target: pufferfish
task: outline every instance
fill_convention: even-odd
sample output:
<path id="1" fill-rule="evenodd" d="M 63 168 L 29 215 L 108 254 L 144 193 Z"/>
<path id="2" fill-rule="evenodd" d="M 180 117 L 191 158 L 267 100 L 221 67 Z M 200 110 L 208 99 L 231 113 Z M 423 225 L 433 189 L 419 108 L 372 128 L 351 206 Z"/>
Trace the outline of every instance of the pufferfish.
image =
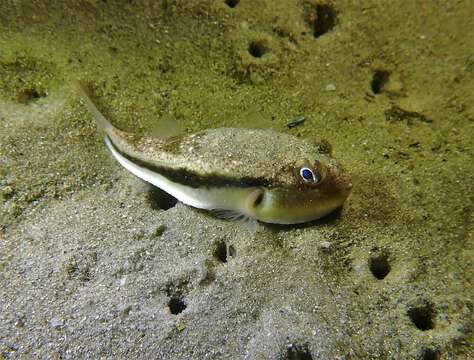
<path id="1" fill-rule="evenodd" d="M 315 141 L 301 138 L 267 129 L 216 128 L 189 134 L 183 134 L 166 138 L 146 136 L 140 136 L 117 129 L 101 114 L 83 87 L 79 86 L 81 94 L 99 129 L 103 130 L 105 143 L 113 156 L 124 168 L 145 181 L 163 190 L 183 203 L 196 208 L 212 211 L 220 217 L 278 224 L 298 224 L 321 218 L 343 205 L 352 188 L 350 177 L 332 156 L 329 144 L 325 140 Z"/>

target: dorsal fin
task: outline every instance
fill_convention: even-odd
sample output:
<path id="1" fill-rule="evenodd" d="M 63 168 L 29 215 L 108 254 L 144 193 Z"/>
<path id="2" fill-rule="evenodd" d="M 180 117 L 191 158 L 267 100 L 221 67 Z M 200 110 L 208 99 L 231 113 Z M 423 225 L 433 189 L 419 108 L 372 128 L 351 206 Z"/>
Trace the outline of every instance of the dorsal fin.
<path id="1" fill-rule="evenodd" d="M 151 128 L 151 136 L 164 140 L 169 138 L 176 137 L 186 132 L 184 130 L 175 118 L 165 116 L 154 121 L 154 122 Z"/>

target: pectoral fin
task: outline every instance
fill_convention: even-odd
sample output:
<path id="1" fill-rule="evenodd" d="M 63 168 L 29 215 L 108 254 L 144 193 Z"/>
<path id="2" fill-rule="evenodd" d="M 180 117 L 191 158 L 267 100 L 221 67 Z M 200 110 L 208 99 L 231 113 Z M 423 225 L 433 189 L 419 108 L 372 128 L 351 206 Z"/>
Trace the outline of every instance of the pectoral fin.
<path id="1" fill-rule="evenodd" d="M 219 209 L 214 209 L 210 212 L 215 216 L 224 220 L 235 221 L 239 222 L 245 225 L 246 228 L 251 232 L 256 231 L 257 227 L 257 220 L 252 217 L 236 211 L 231 210 Z"/>
<path id="2" fill-rule="evenodd" d="M 224 220 L 239 221 L 245 221 L 248 216 L 244 214 L 237 211 L 224 209 L 212 209 L 211 212 L 213 215 L 219 218 Z"/>

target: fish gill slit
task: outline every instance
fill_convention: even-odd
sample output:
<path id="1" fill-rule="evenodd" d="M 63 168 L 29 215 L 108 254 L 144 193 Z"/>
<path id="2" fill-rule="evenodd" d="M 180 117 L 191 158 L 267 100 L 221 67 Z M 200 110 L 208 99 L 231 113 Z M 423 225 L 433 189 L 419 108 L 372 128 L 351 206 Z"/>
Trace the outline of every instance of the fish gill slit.
<path id="1" fill-rule="evenodd" d="M 259 193 L 259 194 L 254 201 L 254 207 L 258 207 L 262 202 L 264 198 L 264 193 L 263 191 Z"/>

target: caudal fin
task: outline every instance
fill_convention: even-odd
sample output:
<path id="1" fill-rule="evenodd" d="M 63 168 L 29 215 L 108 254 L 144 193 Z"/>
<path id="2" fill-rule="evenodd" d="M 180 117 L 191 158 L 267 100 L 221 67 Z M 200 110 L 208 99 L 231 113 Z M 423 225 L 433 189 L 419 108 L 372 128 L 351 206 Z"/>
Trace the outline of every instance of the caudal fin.
<path id="1" fill-rule="evenodd" d="M 87 107 L 94 117 L 97 125 L 99 129 L 103 130 L 106 134 L 110 136 L 112 131 L 114 128 L 112 124 L 101 114 L 92 100 L 88 93 L 87 87 L 83 84 L 81 82 L 77 81 L 75 85 L 85 102 Z"/>

